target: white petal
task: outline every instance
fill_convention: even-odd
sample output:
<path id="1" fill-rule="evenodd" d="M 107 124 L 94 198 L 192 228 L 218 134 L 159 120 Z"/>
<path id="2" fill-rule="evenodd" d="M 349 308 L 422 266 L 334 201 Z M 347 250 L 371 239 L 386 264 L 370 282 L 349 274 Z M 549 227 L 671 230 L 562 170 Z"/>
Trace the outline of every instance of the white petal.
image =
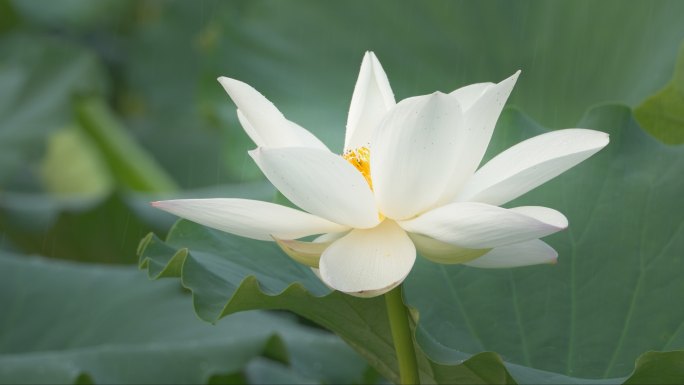
<path id="1" fill-rule="evenodd" d="M 458 146 L 451 149 L 458 154 L 457 166 L 453 168 L 448 177 L 449 181 L 439 201 L 440 204 L 452 201 L 464 184 L 473 174 L 479 165 L 491 139 L 496 123 L 505 103 L 513 88 L 520 72 L 520 70 L 513 75 L 499 83 L 485 88 L 482 94 L 464 114 L 465 139 L 459 141 Z"/>
<path id="2" fill-rule="evenodd" d="M 564 229 L 568 227 L 568 220 L 563 214 L 556 210 L 550 208 L 539 206 L 519 206 L 508 210 L 525 215 L 529 217 L 550 225 L 559 229 Z"/>
<path id="3" fill-rule="evenodd" d="M 363 296 L 371 294 L 379 295 L 392 289 L 404 280 L 409 273 L 415 261 L 416 253 L 415 247 L 407 235 L 394 221 L 386 220 L 378 226 L 372 229 L 362 230 L 355 229 L 342 238 L 336 241 L 323 252 L 319 264 L 321 277 L 326 284 L 342 292 Z"/>
<path id="4" fill-rule="evenodd" d="M 345 151 L 368 145 L 371 139 L 371 134 L 378 126 L 388 110 L 395 105 L 395 99 L 387 77 L 380 63 L 373 52 L 366 52 L 362 62 L 360 72 L 355 87 L 352 98 L 347 122 L 345 140 Z"/>
<path id="5" fill-rule="evenodd" d="M 457 246 L 434 239 L 427 236 L 414 233 L 409 233 L 409 237 L 413 241 L 418 253 L 427 259 L 440 264 L 458 264 L 467 262 L 482 256 L 492 249 L 470 249 Z"/>
<path id="6" fill-rule="evenodd" d="M 286 119 L 276 107 L 260 93 L 245 83 L 226 77 L 217 78 L 238 108 L 238 117 L 246 132 L 258 147 L 287 147 L 292 146 L 328 149 L 323 143 L 307 130 Z"/>
<path id="7" fill-rule="evenodd" d="M 450 94 L 456 96 L 458 99 L 464 112 L 470 109 L 475 102 L 482 96 L 486 89 L 494 85 L 494 83 L 489 82 L 485 83 L 478 83 L 465 86 L 451 92 Z"/>
<path id="8" fill-rule="evenodd" d="M 447 176 L 456 166 L 457 155 L 454 151 L 464 131 L 459 129 L 462 119 L 459 103 L 455 96 L 438 93 L 406 99 L 397 104 L 389 113 L 373 136 L 370 152 L 370 166 L 374 192 L 381 212 L 389 218 L 404 219 L 414 216 L 433 207 L 448 182 Z"/>
<path id="9" fill-rule="evenodd" d="M 505 268 L 525 266 L 539 264 L 556 264 L 558 253 L 547 244 L 540 240 L 537 239 L 509 245 L 495 248 L 481 257 L 464 264 L 469 266 L 481 268 Z"/>
<path id="10" fill-rule="evenodd" d="M 241 236 L 261 240 L 273 241 L 272 236 L 285 239 L 294 239 L 315 234 L 343 231 L 348 228 L 304 212 L 287 207 L 266 202 L 242 199 L 216 198 L 214 199 L 191 199 L 171 200 L 152 202 L 153 206 L 178 216 L 203 225 Z"/>
<path id="11" fill-rule="evenodd" d="M 513 209 L 507 209 L 480 203 L 470 202 L 459 202 L 450 204 L 428 212 L 414 219 L 398 223 L 408 232 L 422 234 L 444 242 L 471 249 L 491 248 L 538 238 L 557 232 L 567 227 L 567 221 L 562 214 L 553 209 L 541 207 L 521 207 Z"/>
<path id="12" fill-rule="evenodd" d="M 294 204 L 306 211 L 334 222 L 357 228 L 368 228 L 379 224 L 379 217 L 372 192 L 362 174 L 343 158 L 326 150 L 297 147 L 288 148 L 259 148 L 249 152 L 262 171 L 275 187 Z"/>
<path id="13" fill-rule="evenodd" d="M 476 172 L 464 187 L 456 200 L 463 201 L 476 201 L 496 205 L 500 205 L 518 197 L 564 172 L 597 152 L 608 144 L 609 140 L 608 134 L 598 131 L 583 129 L 564 129 L 543 134 L 524 141 L 506 150 L 491 160 Z"/>

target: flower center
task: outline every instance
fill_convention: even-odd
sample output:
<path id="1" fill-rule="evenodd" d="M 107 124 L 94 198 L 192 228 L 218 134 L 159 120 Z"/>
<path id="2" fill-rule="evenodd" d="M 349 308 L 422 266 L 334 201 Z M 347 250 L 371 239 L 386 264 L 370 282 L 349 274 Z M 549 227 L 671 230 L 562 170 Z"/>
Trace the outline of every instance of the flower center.
<path id="1" fill-rule="evenodd" d="M 372 191 L 372 182 L 370 172 L 370 151 L 367 147 L 363 146 L 355 149 L 346 151 L 343 155 L 343 158 L 347 160 L 350 163 L 363 175 Z"/>

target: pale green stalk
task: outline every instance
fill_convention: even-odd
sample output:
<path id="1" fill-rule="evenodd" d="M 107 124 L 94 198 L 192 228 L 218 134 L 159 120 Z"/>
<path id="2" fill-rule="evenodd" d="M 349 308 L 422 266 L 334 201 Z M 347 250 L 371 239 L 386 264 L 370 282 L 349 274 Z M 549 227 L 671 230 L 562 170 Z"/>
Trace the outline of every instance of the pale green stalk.
<path id="1" fill-rule="evenodd" d="M 386 304 L 390 327 L 399 366 L 400 384 L 419 384 L 419 376 L 412 335 L 409 323 L 409 315 L 407 309 L 402 300 L 402 286 L 400 285 L 384 295 Z"/>

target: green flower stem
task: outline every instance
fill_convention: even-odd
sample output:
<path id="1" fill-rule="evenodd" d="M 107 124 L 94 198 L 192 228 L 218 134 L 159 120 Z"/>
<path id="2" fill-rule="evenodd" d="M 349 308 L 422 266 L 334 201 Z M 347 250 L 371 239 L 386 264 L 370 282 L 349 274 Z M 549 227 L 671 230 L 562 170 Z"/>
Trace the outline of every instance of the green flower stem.
<path id="1" fill-rule="evenodd" d="M 399 366 L 400 380 L 400 384 L 419 384 L 419 377 L 417 364 L 411 330 L 409 324 L 409 315 L 402 299 L 402 285 L 400 285 L 384 295 L 386 304 L 390 327 L 397 357 Z"/>

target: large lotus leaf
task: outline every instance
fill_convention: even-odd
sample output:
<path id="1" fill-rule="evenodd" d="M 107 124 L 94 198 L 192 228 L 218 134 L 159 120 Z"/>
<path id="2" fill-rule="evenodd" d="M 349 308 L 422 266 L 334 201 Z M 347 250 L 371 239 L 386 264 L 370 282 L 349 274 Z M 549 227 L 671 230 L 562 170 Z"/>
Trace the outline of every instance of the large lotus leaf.
<path id="1" fill-rule="evenodd" d="M 680 276 L 683 270 L 684 236 L 682 225 L 684 210 L 680 204 L 684 183 L 684 149 L 661 144 L 643 132 L 634 122 L 628 107 L 604 106 L 590 111 L 577 126 L 603 130 L 611 135 L 610 145 L 585 163 L 508 205 L 512 206 L 541 205 L 555 208 L 566 214 L 571 225 L 568 230 L 548 238 L 548 242 L 559 252 L 559 264 L 508 270 L 486 270 L 457 266 L 436 265 L 423 260 L 406 283 L 407 300 L 421 315 L 418 334 L 421 344 L 433 358 L 449 361 L 447 349 L 471 352 L 494 349 L 511 362 L 568 375 L 592 378 L 608 378 L 628 375 L 637 357 L 646 350 L 672 350 L 684 348 L 684 307 L 677 305 L 684 302 L 684 279 Z M 544 130 L 518 112 L 512 111 L 505 115 L 496 135 L 491 154 Z"/>
<path id="2" fill-rule="evenodd" d="M 486 364 L 459 378 L 464 366 L 450 366 L 471 354 L 491 349 L 503 355 L 515 380 L 527 383 L 594 383 L 581 378 L 606 378 L 605 383 L 622 382 L 633 368 L 635 359 L 647 349 L 670 350 L 682 348 L 681 307 L 672 309 L 671 304 L 681 302 L 684 282 L 677 276 L 681 269 L 681 215 L 672 206 L 683 182 L 671 179 L 682 169 L 681 149 L 666 147 L 645 134 L 632 120 L 630 110 L 623 106 L 606 106 L 592 110 L 581 123 L 582 127 L 601 128 L 612 135 L 612 144 L 599 156 L 512 204 L 539 204 L 557 208 L 568 214 L 572 229 L 548 240 L 561 254 L 559 265 L 493 271 L 434 264 L 420 259 L 405 285 L 405 301 L 418 312 L 417 336 L 424 380 L 433 381 L 508 382 L 509 375 L 494 356 L 474 356 Z M 200 317 L 212 322 L 227 314 L 254 308 L 282 308 L 291 310 L 338 333 L 387 377 L 396 380 L 396 369 L 381 298 L 360 299 L 329 292 L 309 270 L 284 256 L 272 243 L 247 240 L 181 220 L 171 232 L 165 244 L 152 235 L 141 244 L 141 263 L 152 277 L 181 276 L 184 285 L 193 291 L 195 310 Z M 517 110 L 509 110 L 502 118 L 490 154 L 544 130 Z M 671 376 L 684 376 L 680 368 L 664 365 Z M 679 353 L 664 353 L 655 359 L 671 360 Z M 497 380 L 476 377 L 501 372 Z"/>
<path id="3" fill-rule="evenodd" d="M 191 298 L 173 281 L 151 284 L 134 268 L 121 268 L 76 264 L 0 252 L 0 323 L 0 383 L 69 383 L 86 379 L 95 383 L 206 383 L 213 377 L 242 372 L 246 378 L 262 383 L 253 373 L 255 365 L 267 365 L 272 361 L 262 358 L 256 363 L 250 362 L 265 351 L 289 377 L 277 373 L 271 380 L 282 383 L 294 375 L 311 383 L 356 383 L 363 377 L 366 366 L 342 341 L 326 332 L 299 325 L 293 317 L 265 312 L 244 312 L 214 326 L 198 320 L 189 310 Z"/>

